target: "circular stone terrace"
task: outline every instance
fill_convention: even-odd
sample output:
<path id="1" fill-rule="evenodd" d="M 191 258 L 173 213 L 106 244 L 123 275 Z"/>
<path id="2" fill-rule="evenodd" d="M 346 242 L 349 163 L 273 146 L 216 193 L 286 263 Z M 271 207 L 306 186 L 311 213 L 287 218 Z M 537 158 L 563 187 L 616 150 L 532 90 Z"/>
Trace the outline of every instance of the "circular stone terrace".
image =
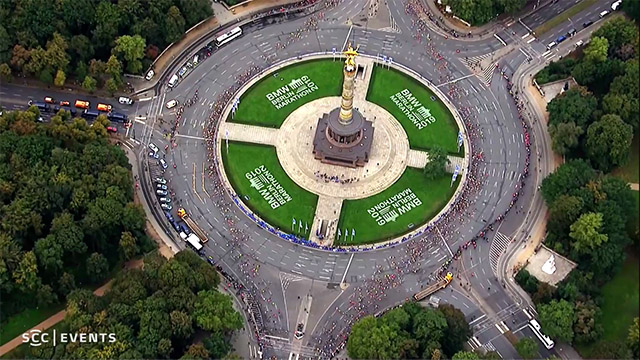
<path id="1" fill-rule="evenodd" d="M 216 134 L 216 155 L 223 182 L 243 211 L 258 224 L 283 238 L 323 248 L 370 249 L 394 244 L 421 234 L 444 214 L 466 178 L 468 160 L 464 150 L 468 148 L 466 136 L 462 135 L 462 146 L 458 147 L 458 130 L 464 135 L 464 128 L 456 111 L 440 91 L 414 71 L 395 64 L 380 65 L 375 57 L 359 55 L 356 61 L 362 71 L 358 72 L 355 87 L 354 107 L 368 120 L 373 122 L 375 132 L 368 162 L 362 167 L 354 168 L 325 164 L 313 157 L 313 140 L 318 120 L 323 114 L 340 107 L 342 80 L 342 58 L 324 54 L 313 54 L 279 63 L 266 70 L 243 86 L 226 108 Z M 449 154 L 446 177 L 428 180 L 421 172 L 428 161 L 427 150 L 436 144 Z M 294 78 L 305 84 L 293 91 L 290 83 Z M 399 104 L 413 101 L 413 111 L 403 110 Z M 452 174 L 457 166 L 460 174 L 452 182 Z M 422 112 L 417 110 L 424 103 Z"/>

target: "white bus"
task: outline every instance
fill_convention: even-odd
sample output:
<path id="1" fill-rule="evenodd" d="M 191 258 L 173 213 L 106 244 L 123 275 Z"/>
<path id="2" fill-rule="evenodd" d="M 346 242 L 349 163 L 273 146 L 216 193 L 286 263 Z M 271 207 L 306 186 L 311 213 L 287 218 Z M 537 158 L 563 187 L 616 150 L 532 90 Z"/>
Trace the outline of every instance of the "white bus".
<path id="1" fill-rule="evenodd" d="M 193 233 L 188 235 L 185 239 L 186 243 L 191 247 L 197 252 L 199 253 L 202 249 L 203 247 L 201 243 L 199 238 L 194 234 Z"/>
<path id="2" fill-rule="evenodd" d="M 540 324 L 534 319 L 533 319 L 529 321 L 529 326 L 533 332 L 543 344 L 549 350 L 553 348 L 555 344 L 554 343 L 550 338 L 542 333 Z"/>
<path id="3" fill-rule="evenodd" d="M 217 47 L 219 47 L 241 36 L 242 35 L 242 31 L 240 27 L 235 27 L 226 33 L 216 38 L 215 42 Z"/>

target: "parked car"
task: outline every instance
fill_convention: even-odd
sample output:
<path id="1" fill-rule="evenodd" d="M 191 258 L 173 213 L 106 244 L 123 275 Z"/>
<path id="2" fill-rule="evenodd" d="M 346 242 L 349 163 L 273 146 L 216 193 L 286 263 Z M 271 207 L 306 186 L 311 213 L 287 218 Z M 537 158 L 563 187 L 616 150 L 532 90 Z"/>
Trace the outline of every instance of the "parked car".
<path id="1" fill-rule="evenodd" d="M 612 2 L 611 9 L 614 11 L 618 9 L 618 8 L 622 2 L 622 0 L 618 0 L 613 3 Z"/>
<path id="2" fill-rule="evenodd" d="M 159 159 L 159 153 L 151 151 L 150 153 L 149 151 L 149 156 L 154 158 L 155 159 Z"/>
<path id="3" fill-rule="evenodd" d="M 163 178 L 156 178 L 154 181 L 157 183 L 161 184 L 165 184 L 168 182 Z"/>
<path id="4" fill-rule="evenodd" d="M 572 37 L 573 36 L 577 33 L 576 29 L 573 29 L 573 28 L 569 30 L 567 34 L 568 37 Z"/>
<path id="5" fill-rule="evenodd" d="M 175 221 L 171 221 L 171 224 L 174 229 L 179 232 L 180 227 L 179 226 L 177 222 Z M 162 205 L 164 205 L 163 203 Z"/>
<path id="6" fill-rule="evenodd" d="M 70 106 L 70 102 L 68 101 L 60 101 L 59 104 L 61 106 Z"/>
<path id="7" fill-rule="evenodd" d="M 160 202 L 165 203 L 171 203 L 171 198 L 165 197 L 163 197 L 159 199 Z"/>
<path id="8" fill-rule="evenodd" d="M 108 104 L 98 103 L 97 106 L 97 110 L 99 111 L 106 112 L 110 112 L 112 109 L 112 105 Z"/>
<path id="9" fill-rule="evenodd" d="M 556 43 L 560 44 L 562 42 L 566 40 L 566 37 L 563 35 L 559 36 L 556 40 Z"/>
<path id="10" fill-rule="evenodd" d="M 148 147 L 154 152 L 158 152 L 159 150 L 159 148 L 153 143 L 149 143 Z"/>
<path id="11" fill-rule="evenodd" d="M 168 204 L 161 203 L 161 208 L 165 210 L 169 210 L 169 211 L 173 209 L 172 205 Z"/>
<path id="12" fill-rule="evenodd" d="M 550 42 L 547 46 L 547 50 L 549 50 L 556 46 L 558 44 L 554 41 Z"/>
<path id="13" fill-rule="evenodd" d="M 294 333 L 294 337 L 299 340 L 300 339 L 302 339 L 304 335 L 303 328 L 304 330 L 304 325 L 303 323 L 299 323 L 296 328 L 296 330 Z"/>
<path id="14" fill-rule="evenodd" d="M 52 97 L 46 96 L 48 97 L 44 97 L 44 102 L 50 104 L 54 104 L 55 101 L 54 100 Z"/>
<path id="15" fill-rule="evenodd" d="M 185 66 L 183 67 L 179 70 L 178 75 L 179 77 L 183 77 L 186 73 L 187 71 L 187 67 Z"/>
<path id="16" fill-rule="evenodd" d="M 166 104 L 166 108 L 169 109 L 170 109 L 178 105 L 178 101 L 174 99 L 169 101 Z"/>
<path id="17" fill-rule="evenodd" d="M 131 98 L 127 97 L 119 97 L 118 100 L 119 103 L 122 104 L 127 105 L 131 105 L 133 104 L 133 100 Z"/>
<path id="18" fill-rule="evenodd" d="M 112 126 L 109 126 L 106 128 L 107 132 L 117 133 L 117 128 Z"/>
<path id="19" fill-rule="evenodd" d="M 167 169 L 168 166 L 167 165 L 166 161 L 163 159 L 159 159 L 159 162 L 163 169 Z"/>
<path id="20" fill-rule="evenodd" d="M 155 74 L 156 73 L 152 70 L 149 70 L 145 77 L 146 80 L 148 81 L 152 79 Z"/>
<path id="21" fill-rule="evenodd" d="M 156 194 L 159 196 L 167 196 L 168 192 L 165 190 L 156 190 Z"/>
<path id="22" fill-rule="evenodd" d="M 582 40 L 578 40 L 580 41 L 576 42 L 575 47 L 579 47 L 583 45 L 584 43 L 584 41 Z"/>
<path id="23" fill-rule="evenodd" d="M 605 10 L 603 11 L 599 14 L 600 19 L 601 18 L 603 18 L 609 14 L 611 13 L 607 10 Z"/>
<path id="24" fill-rule="evenodd" d="M 156 184 L 157 189 L 167 190 L 167 186 L 162 184 Z"/>
<path id="25" fill-rule="evenodd" d="M 585 28 L 591 25 L 592 23 L 593 25 L 593 21 L 590 20 L 584 23 L 583 24 L 583 28 Z"/>

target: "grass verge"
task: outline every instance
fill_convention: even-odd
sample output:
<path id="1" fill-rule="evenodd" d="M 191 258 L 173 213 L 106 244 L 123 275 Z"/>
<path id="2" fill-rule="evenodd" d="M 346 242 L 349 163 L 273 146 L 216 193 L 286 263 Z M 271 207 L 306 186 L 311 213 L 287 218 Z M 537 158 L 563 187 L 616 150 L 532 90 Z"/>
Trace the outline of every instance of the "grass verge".
<path id="1" fill-rule="evenodd" d="M 373 69 L 372 77 L 367 96 L 367 100 L 379 105 L 391 113 L 401 124 L 408 136 L 410 147 L 414 149 L 427 150 L 436 145 L 445 149 L 448 153 L 462 155 L 463 149 L 458 153 L 457 148 L 457 142 L 458 128 L 452 115 L 442 101 L 431 91 L 421 83 L 411 77 L 392 69 L 385 69 L 378 66 Z M 416 119 L 423 119 L 425 113 L 418 110 L 423 106 L 428 110 L 436 121 L 427 123 L 416 120 L 414 121 L 393 101 L 392 97 L 405 99 L 408 97 L 401 95 L 395 95 L 407 90 L 415 99 L 412 104 L 408 104 L 405 109 Z"/>
<path id="2" fill-rule="evenodd" d="M 452 196 L 461 178 L 450 188 L 451 175 L 447 175 L 433 180 L 427 180 L 424 176 L 421 169 L 407 168 L 402 176 L 391 186 L 381 193 L 364 199 L 343 201 L 338 228 L 342 230 L 342 236 L 333 243 L 337 245 L 359 245 L 379 242 L 399 236 L 427 222 L 441 210 Z M 401 200 L 389 201 L 397 206 L 391 205 L 391 210 L 385 215 L 390 217 L 395 209 L 397 216 L 396 218 L 384 220 L 384 224 L 380 225 L 384 218 L 382 214 L 386 211 L 379 208 L 375 211 L 372 211 L 376 206 L 407 190 L 416 195 L 418 202 L 410 201 L 403 204 Z M 352 229 L 355 229 L 355 237 L 351 237 Z M 406 200 L 410 200 L 410 196 L 402 196 Z M 345 228 L 348 234 L 346 238 L 344 234 Z"/>
<path id="3" fill-rule="evenodd" d="M 534 29 L 534 31 L 537 37 L 547 32 L 558 25 L 565 21 L 569 18 L 590 7 L 596 3 L 602 0 L 582 0 L 577 4 L 561 13 L 538 27 Z"/>
<path id="4" fill-rule="evenodd" d="M 292 232 L 292 219 L 296 218 L 296 228 L 293 233 L 307 238 L 311 228 L 318 199 L 318 196 L 303 189 L 293 182 L 286 174 L 280 164 L 274 147 L 230 141 L 228 155 L 225 148 L 222 149 L 222 156 L 227 177 L 237 193 L 248 207 L 268 223 L 286 232 Z M 305 231 L 306 224 L 300 229 L 298 225 L 301 220 L 310 227 Z M 279 196 L 274 196 L 280 185 L 282 191 Z M 252 184 L 249 179 L 250 177 L 261 182 Z M 268 171 L 271 176 L 261 177 L 265 174 L 264 170 Z M 291 199 L 286 201 L 286 194 Z M 266 200 L 273 196 L 270 201 Z"/>
<path id="5" fill-rule="evenodd" d="M 2 345 L 13 339 L 58 312 L 64 308 L 64 304 L 56 304 L 49 307 L 36 309 L 27 309 L 8 318 L 6 322 L 4 320 L 0 328 L 0 345 Z"/>
<path id="6" fill-rule="evenodd" d="M 251 125 L 279 128 L 289 114 L 302 105 L 316 99 L 331 96 L 341 96 L 343 76 L 342 69 L 343 61 L 323 60 L 306 61 L 289 66 L 263 78 L 246 91 L 240 99 L 240 103 L 233 119 L 229 117 L 228 121 Z M 273 100 L 272 93 L 277 100 L 282 96 L 292 99 L 296 99 L 295 94 L 300 98 L 287 104 Z M 295 84 L 295 91 L 291 88 L 292 80 L 303 79 L 303 85 Z M 274 105 L 271 101 L 276 101 L 278 105 Z M 274 95 L 279 91 L 279 95 Z M 281 106 L 278 110 L 277 106 Z"/>

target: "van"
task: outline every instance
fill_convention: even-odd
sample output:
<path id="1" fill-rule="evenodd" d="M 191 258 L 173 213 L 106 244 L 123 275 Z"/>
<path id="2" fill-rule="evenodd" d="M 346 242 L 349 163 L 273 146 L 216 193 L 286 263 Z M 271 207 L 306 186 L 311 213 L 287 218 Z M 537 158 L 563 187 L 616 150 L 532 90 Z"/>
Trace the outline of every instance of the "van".
<path id="1" fill-rule="evenodd" d="M 604 18 L 606 16 L 610 13 L 608 10 L 603 10 L 605 11 L 602 11 L 599 15 L 600 18 Z"/>
<path id="2" fill-rule="evenodd" d="M 174 74 L 170 79 L 168 83 L 168 86 L 172 88 L 173 87 L 175 86 L 178 80 L 178 75 Z"/>
<path id="3" fill-rule="evenodd" d="M 550 42 L 547 46 L 547 50 L 549 50 L 556 46 L 558 44 L 554 41 Z"/>
<path id="4" fill-rule="evenodd" d="M 569 30 L 567 34 L 569 36 L 567 37 L 572 37 L 577 33 L 576 29 L 573 28 Z"/>
<path id="5" fill-rule="evenodd" d="M 109 112 L 112 110 L 112 106 L 108 104 L 97 103 L 97 109 L 98 111 Z"/>
<path id="6" fill-rule="evenodd" d="M 200 55 L 195 55 L 192 61 L 193 65 L 197 65 L 198 64 L 199 56 Z"/>
<path id="7" fill-rule="evenodd" d="M 81 100 L 76 100 L 74 105 L 76 108 L 87 109 L 90 107 L 90 102 Z"/>
<path id="8" fill-rule="evenodd" d="M 615 1 L 611 6 L 611 9 L 614 11 L 616 11 L 622 2 L 622 0 L 617 0 L 619 1 Z"/>
<path id="9" fill-rule="evenodd" d="M 169 109 L 173 108 L 174 107 L 178 104 L 178 101 L 174 99 L 169 101 L 166 104 L 166 108 Z"/>

